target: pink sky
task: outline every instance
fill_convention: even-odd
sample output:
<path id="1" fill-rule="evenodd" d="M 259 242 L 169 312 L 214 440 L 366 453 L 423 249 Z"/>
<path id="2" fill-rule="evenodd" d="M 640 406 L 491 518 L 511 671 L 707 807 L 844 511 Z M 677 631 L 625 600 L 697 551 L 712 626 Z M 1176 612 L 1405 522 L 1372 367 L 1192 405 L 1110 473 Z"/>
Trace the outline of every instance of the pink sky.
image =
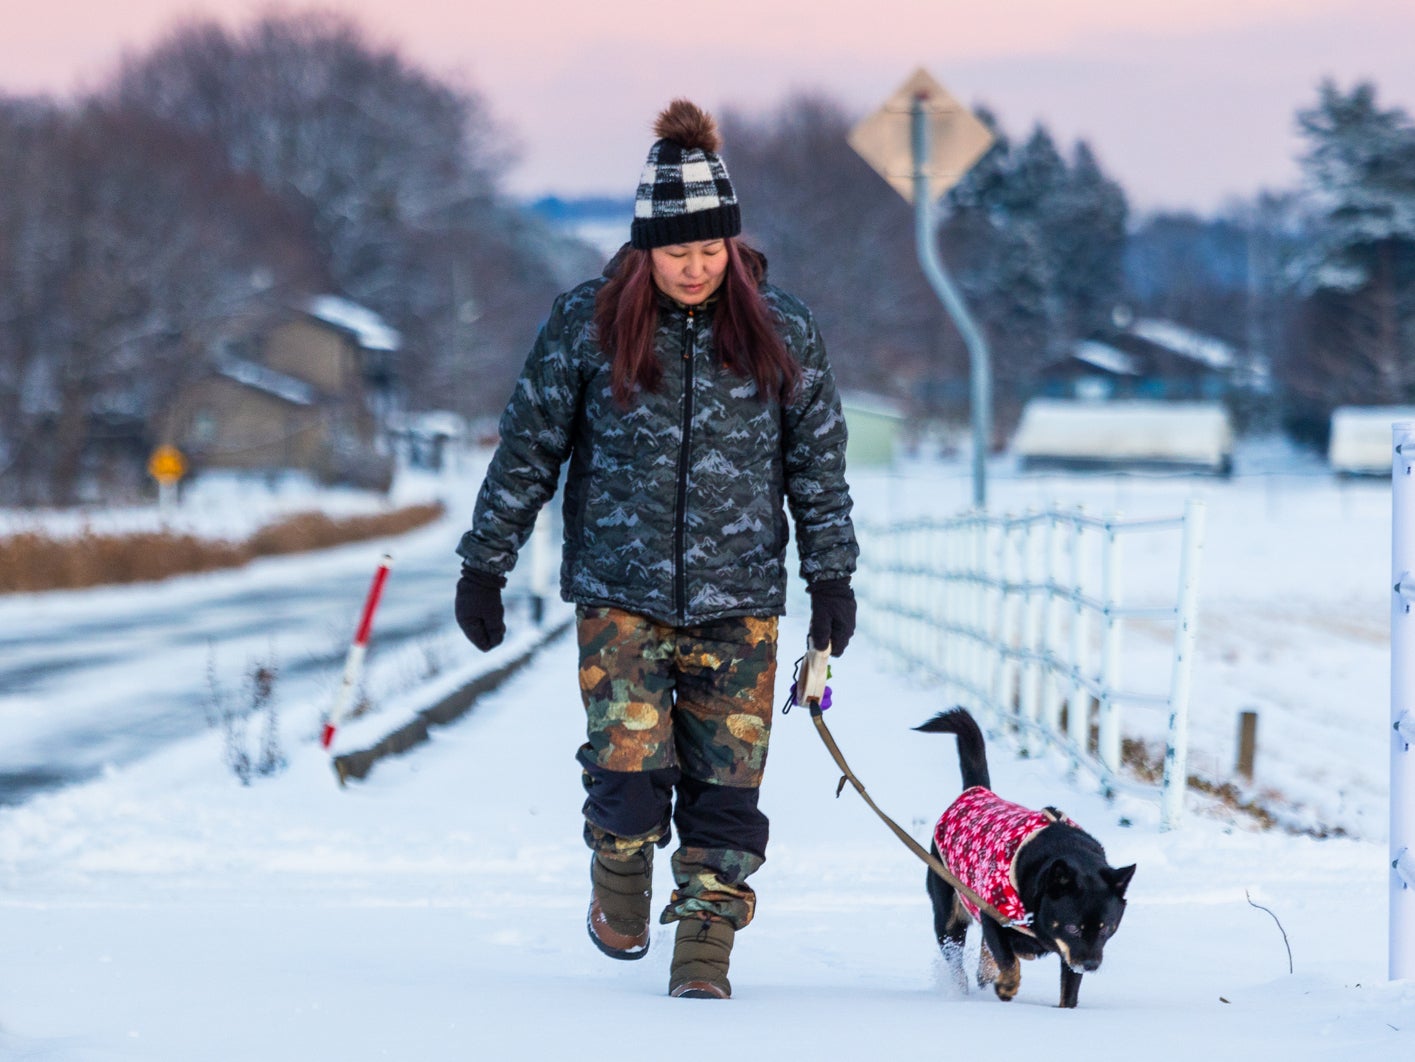
<path id="1" fill-rule="evenodd" d="M 1293 112 L 1312 101 L 1320 77 L 1375 80 L 1383 101 L 1415 111 L 1415 0 L 969 0 L 726 0 L 676 6 L 657 0 L 488 0 L 450 5 L 446 0 L 343 0 L 325 5 L 355 17 L 376 43 L 392 46 L 434 73 L 464 80 L 481 90 L 520 146 L 521 162 L 508 178 L 512 192 L 630 195 L 650 141 L 649 126 L 656 111 L 673 96 L 686 95 L 713 109 L 766 110 L 797 89 L 822 89 L 862 116 L 884 100 L 915 67 L 924 66 L 964 102 L 988 104 L 1016 136 L 1041 119 L 1065 143 L 1084 136 L 1141 210 L 1161 206 L 1212 210 L 1227 196 L 1295 183 Z M 124 51 L 144 49 L 185 15 L 213 16 L 235 26 L 272 5 L 246 0 L 52 0 L 8 12 L 0 38 L 0 92 L 69 94 L 99 84 Z"/>

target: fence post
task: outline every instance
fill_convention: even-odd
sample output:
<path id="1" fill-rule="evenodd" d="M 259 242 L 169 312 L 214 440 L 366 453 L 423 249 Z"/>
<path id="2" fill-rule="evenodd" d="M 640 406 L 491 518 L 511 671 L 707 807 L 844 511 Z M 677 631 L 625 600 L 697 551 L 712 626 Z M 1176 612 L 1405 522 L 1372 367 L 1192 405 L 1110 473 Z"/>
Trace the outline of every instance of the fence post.
<path id="1" fill-rule="evenodd" d="M 1258 712 L 1250 709 L 1241 712 L 1239 718 L 1238 750 L 1236 760 L 1236 772 L 1248 782 L 1254 779 L 1258 717 Z"/>
<path id="2" fill-rule="evenodd" d="M 1061 565 L 1061 549 L 1062 537 L 1058 531 L 1058 522 L 1053 504 L 1046 532 L 1044 549 L 1046 558 L 1046 588 L 1045 592 L 1042 653 L 1045 659 L 1041 669 L 1041 701 L 1040 714 L 1042 723 L 1049 735 L 1055 735 L 1058 730 L 1061 697 L 1060 674 L 1053 668 L 1060 649 L 1060 610 L 1056 597 L 1056 585 Z"/>
<path id="3" fill-rule="evenodd" d="M 1197 626 L 1198 575 L 1204 535 L 1204 504 L 1196 499 L 1190 499 L 1185 506 L 1183 538 L 1174 657 L 1171 677 L 1169 730 L 1165 757 L 1161 801 L 1161 830 L 1176 829 L 1182 819 L 1187 776 L 1187 749 L 1188 709 Z"/>
<path id="4" fill-rule="evenodd" d="M 973 635 L 969 638 L 972 660 L 969 678 L 972 689 L 972 703 L 976 709 L 981 710 L 986 707 L 985 698 L 989 677 L 989 669 L 985 643 L 989 623 L 987 589 L 983 581 L 987 568 L 987 525 L 981 513 L 975 512 L 971 517 L 972 568 L 970 574 L 973 590 L 973 601 L 970 619 Z"/>
<path id="5" fill-rule="evenodd" d="M 1415 856 L 1415 750 L 1415 620 L 1415 528 L 1415 423 L 1401 422 L 1393 424 L 1392 497 L 1392 574 L 1390 784 L 1389 978 L 1394 981 L 1415 977 Z"/>
<path id="6" fill-rule="evenodd" d="M 1100 683 L 1102 691 L 1099 699 L 1097 751 L 1100 762 L 1112 772 L 1119 772 L 1121 764 L 1121 733 L 1120 706 L 1111 695 L 1121 685 L 1121 656 L 1122 622 L 1118 613 L 1123 598 L 1123 574 L 1122 545 L 1115 528 L 1122 515 L 1116 511 L 1107 517 L 1102 540 L 1102 599 L 1105 610 L 1103 619 L 1100 664 Z"/>
<path id="7" fill-rule="evenodd" d="M 1023 730 L 1022 748 L 1030 753 L 1045 748 L 1045 741 L 1035 732 L 1040 715 L 1040 683 L 1045 677 L 1038 660 L 1043 641 L 1042 626 L 1046 600 L 1036 590 L 1041 578 L 1038 570 L 1044 568 L 1046 557 L 1042 556 L 1040 565 L 1036 556 L 1038 520 L 1030 508 L 1026 514 L 1023 530 L 1020 579 L 1025 589 L 1022 596 L 1023 615 L 1021 645 L 1026 654 L 1022 660 L 1019 677 L 1019 713 L 1028 725 Z"/>
<path id="8" fill-rule="evenodd" d="M 1070 544 L 1071 558 L 1071 586 L 1074 597 L 1070 644 L 1072 669 L 1075 677 L 1068 699 L 1068 735 L 1078 755 L 1085 755 L 1089 746 L 1089 706 L 1090 694 L 1084 682 L 1089 645 L 1087 613 L 1080 599 L 1085 582 L 1087 567 L 1084 552 L 1083 525 L 1080 520 L 1083 511 L 1079 507 L 1071 524 Z"/>
<path id="9" fill-rule="evenodd" d="M 991 652 L 991 679 L 988 687 L 992 710 L 1000 717 L 1008 713 L 1006 688 L 1009 670 L 1009 660 L 1003 649 L 1010 644 L 1009 598 L 1006 588 L 1008 580 L 1010 527 L 1008 517 L 1004 514 L 997 526 L 989 583 L 993 594 L 992 625 L 989 640 Z"/>

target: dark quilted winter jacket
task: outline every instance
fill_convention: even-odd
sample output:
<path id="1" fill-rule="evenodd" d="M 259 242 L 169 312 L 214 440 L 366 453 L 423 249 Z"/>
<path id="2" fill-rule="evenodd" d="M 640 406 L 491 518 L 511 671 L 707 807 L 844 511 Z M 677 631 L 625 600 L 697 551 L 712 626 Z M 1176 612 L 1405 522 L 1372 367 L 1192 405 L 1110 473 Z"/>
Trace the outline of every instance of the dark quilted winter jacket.
<path id="1" fill-rule="evenodd" d="M 463 536 L 457 551 L 471 568 L 502 575 L 511 569 L 539 510 L 554 493 L 562 463 L 570 461 L 564 493 L 564 548 L 560 590 L 567 602 L 617 606 L 678 627 L 738 615 L 780 615 L 785 609 L 788 528 L 782 498 L 788 500 L 798 539 L 801 575 L 809 583 L 846 576 L 854 570 L 857 551 L 844 472 L 846 429 L 833 376 L 812 314 L 799 300 L 768 284 L 761 289 L 805 378 L 790 405 L 760 401 L 755 383 L 718 366 L 712 354 L 712 305 L 688 309 L 661 298 L 656 346 L 663 368 L 663 387 L 655 394 L 640 393 L 626 411 L 610 395 L 610 360 L 597 344 L 592 320 L 595 294 L 606 280 L 598 277 L 558 297 L 533 347 L 500 425 L 501 440 L 477 499 L 472 529 Z"/>

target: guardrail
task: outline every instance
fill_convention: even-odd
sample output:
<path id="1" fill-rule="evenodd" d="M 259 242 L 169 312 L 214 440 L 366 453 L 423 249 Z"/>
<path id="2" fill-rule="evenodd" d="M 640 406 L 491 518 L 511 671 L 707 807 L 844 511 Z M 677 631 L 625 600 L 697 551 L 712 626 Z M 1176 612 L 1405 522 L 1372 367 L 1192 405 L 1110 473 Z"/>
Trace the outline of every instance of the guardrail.
<path id="1" fill-rule="evenodd" d="M 1095 773 L 1108 793 L 1142 783 L 1121 776 L 1123 706 L 1141 706 L 1168 712 L 1160 800 L 1162 829 L 1176 828 L 1182 818 L 1187 766 L 1187 715 L 1197 619 L 1197 583 L 1204 525 L 1203 503 L 1192 499 L 1177 518 L 1124 520 L 1118 515 L 1092 516 L 1079 509 L 1054 509 L 1015 516 L 978 512 L 880 527 L 861 526 L 860 626 L 905 664 L 938 680 L 952 697 L 1013 731 L 1026 752 L 1055 746 Z M 1176 533 L 1179 553 L 1177 587 L 1162 601 L 1125 601 L 1123 547 L 1137 534 Z M 1173 647 L 1167 685 L 1160 691 L 1129 686 L 1124 675 L 1126 623 L 1138 619 L 1173 624 Z"/>

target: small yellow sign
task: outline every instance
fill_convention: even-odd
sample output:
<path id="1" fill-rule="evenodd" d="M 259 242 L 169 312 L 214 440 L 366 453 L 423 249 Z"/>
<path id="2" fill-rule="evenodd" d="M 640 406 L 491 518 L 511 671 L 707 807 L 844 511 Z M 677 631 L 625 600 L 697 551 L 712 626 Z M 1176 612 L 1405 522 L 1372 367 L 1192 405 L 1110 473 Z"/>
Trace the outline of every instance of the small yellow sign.
<path id="1" fill-rule="evenodd" d="M 173 446 L 164 444 L 154 449 L 148 464 L 148 473 L 162 484 L 170 484 L 180 480 L 187 470 L 187 464 L 181 452 Z"/>

